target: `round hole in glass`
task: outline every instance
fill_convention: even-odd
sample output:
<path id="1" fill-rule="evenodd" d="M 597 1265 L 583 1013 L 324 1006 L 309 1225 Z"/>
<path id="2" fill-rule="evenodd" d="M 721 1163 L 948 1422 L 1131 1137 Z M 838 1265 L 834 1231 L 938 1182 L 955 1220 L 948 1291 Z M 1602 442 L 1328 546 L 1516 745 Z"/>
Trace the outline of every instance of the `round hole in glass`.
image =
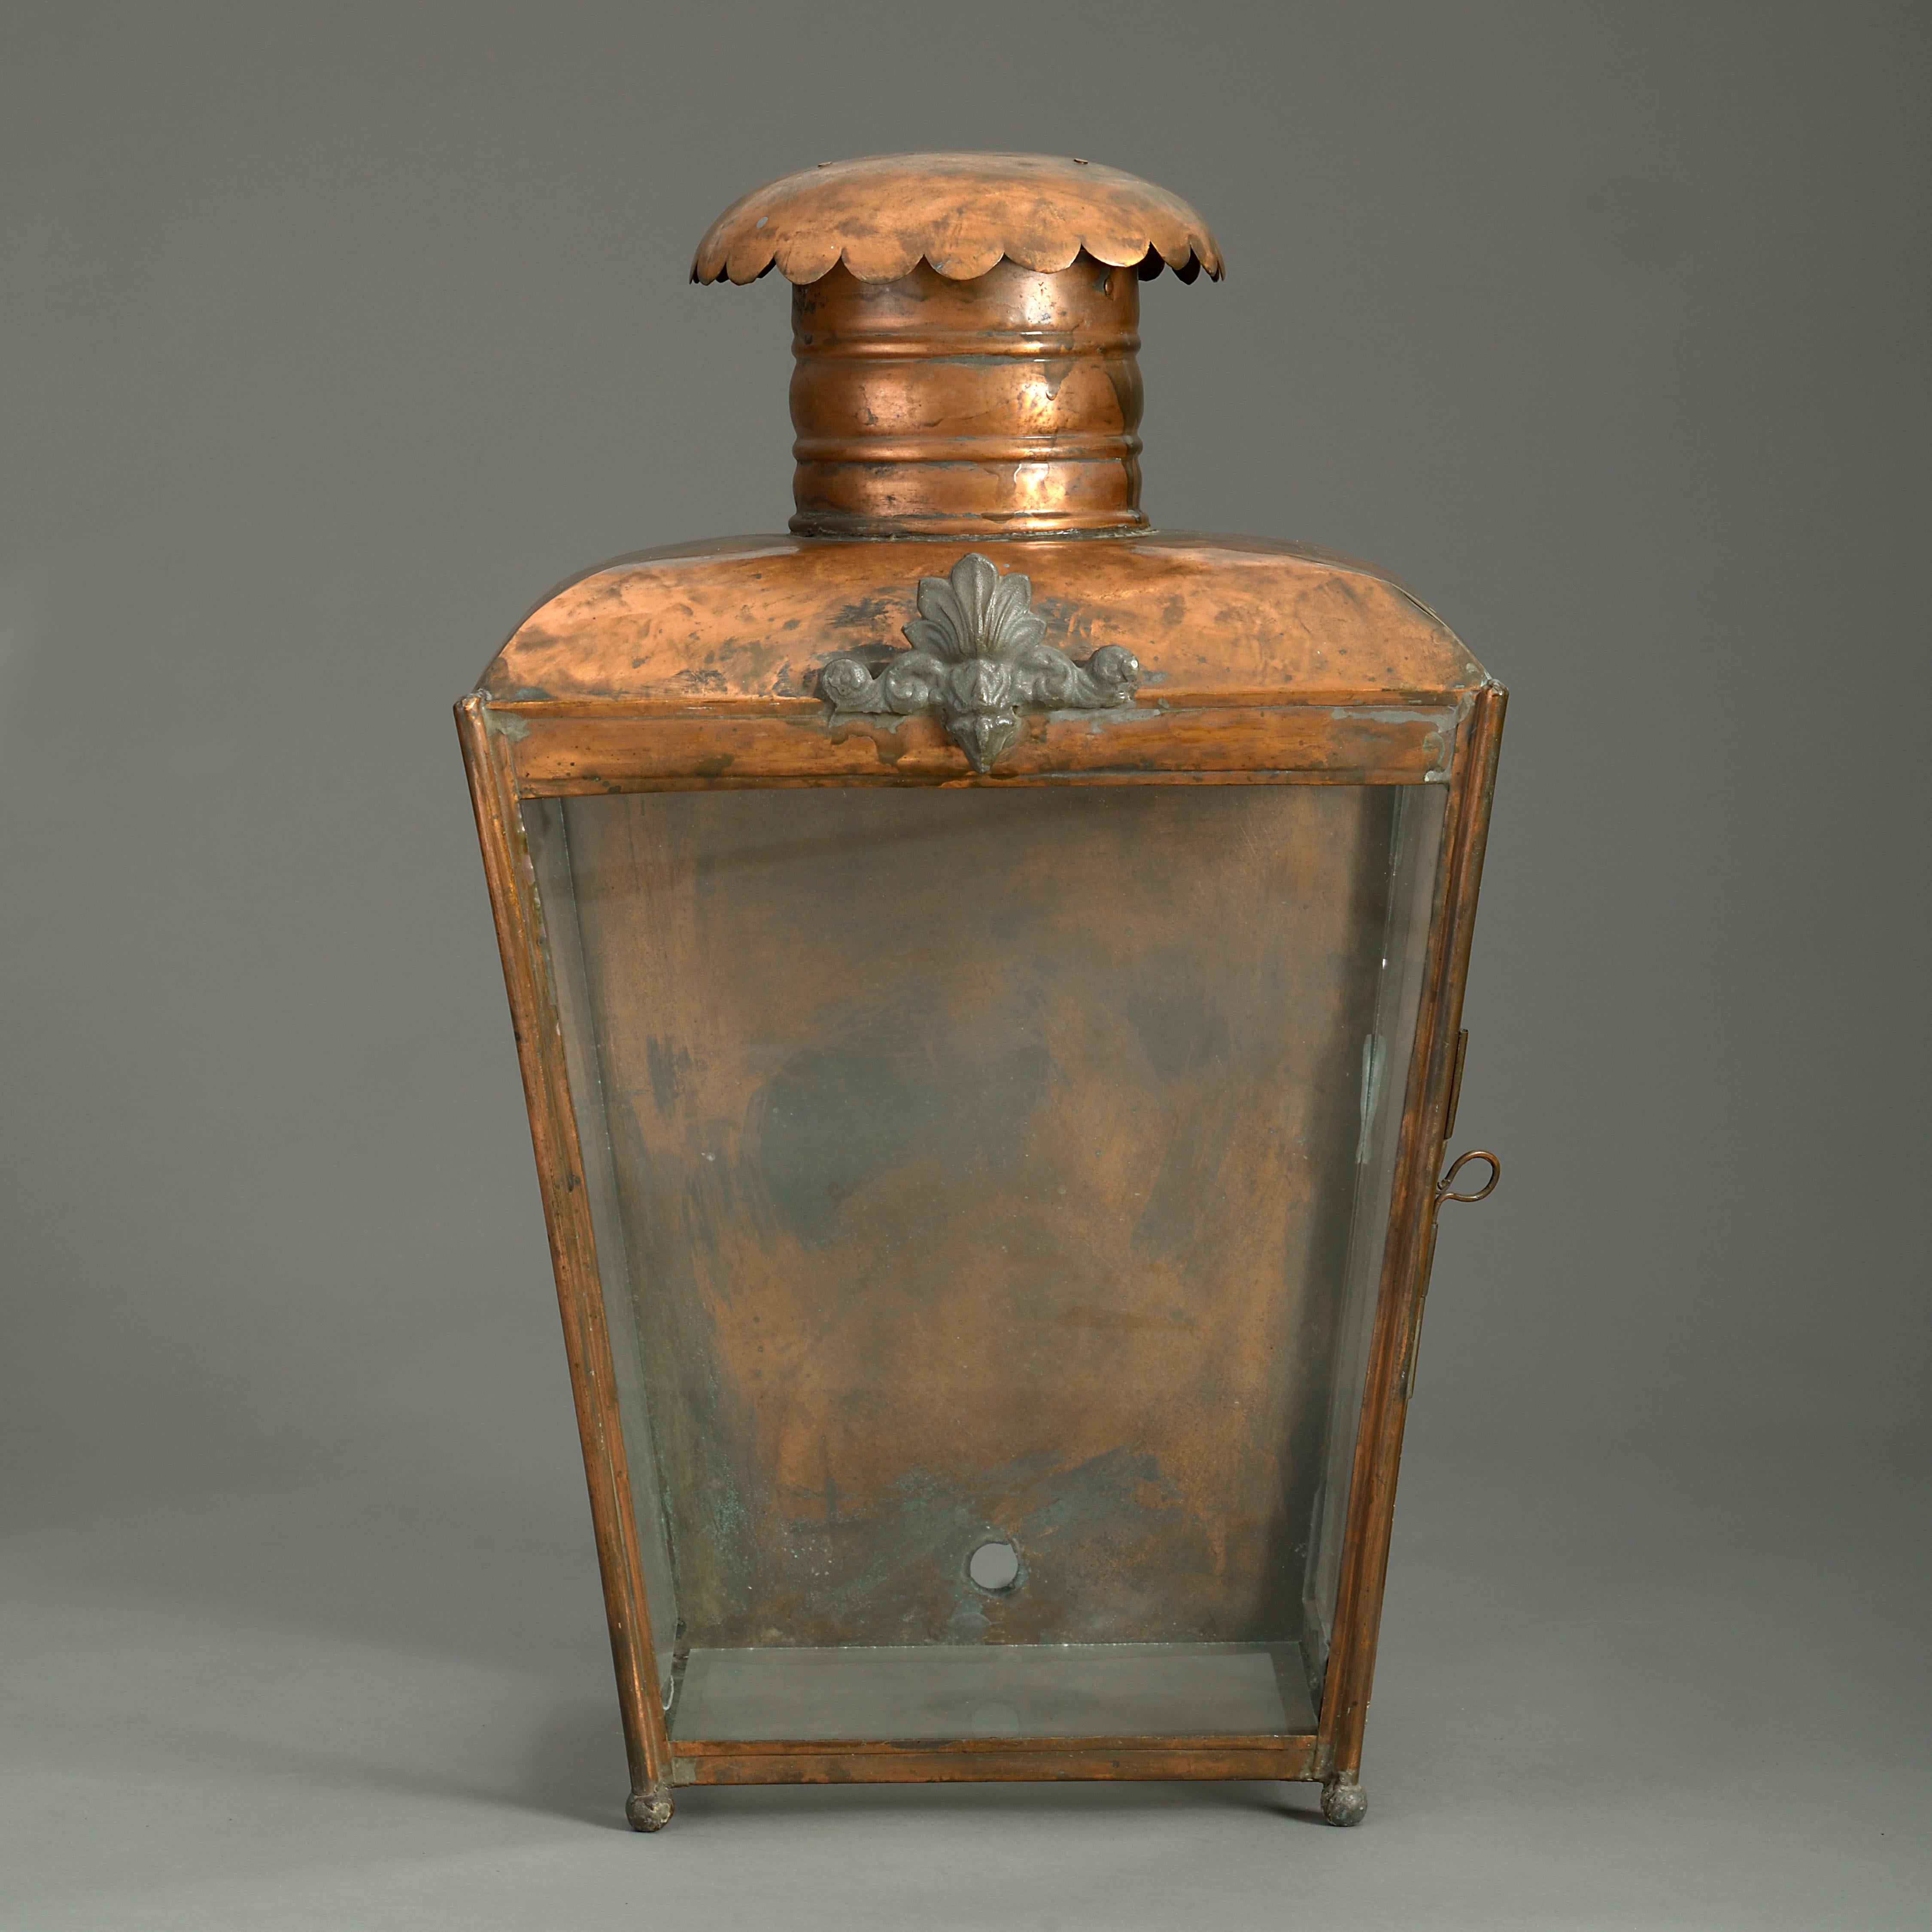
<path id="1" fill-rule="evenodd" d="M 1019 1567 L 1018 1553 L 1011 1544 L 991 1540 L 974 1550 L 967 1565 L 968 1577 L 976 1587 L 989 1593 L 1000 1593 L 1012 1588 L 1018 1578 Z"/>

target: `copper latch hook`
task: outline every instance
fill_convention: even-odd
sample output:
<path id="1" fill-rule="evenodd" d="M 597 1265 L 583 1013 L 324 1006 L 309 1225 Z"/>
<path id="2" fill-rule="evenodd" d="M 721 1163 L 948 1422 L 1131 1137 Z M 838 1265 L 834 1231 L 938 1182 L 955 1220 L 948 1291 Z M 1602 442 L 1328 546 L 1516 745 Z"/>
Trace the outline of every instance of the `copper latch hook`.
<path id="1" fill-rule="evenodd" d="M 1465 1152 L 1456 1158 L 1436 1183 L 1435 1199 L 1438 1204 L 1448 1201 L 1472 1203 L 1486 1199 L 1499 1183 L 1501 1170 L 1498 1156 L 1486 1149 L 1473 1149 Z M 1453 1184 L 1466 1163 L 1478 1160 L 1488 1162 L 1491 1172 L 1486 1183 L 1474 1192 L 1456 1192 Z"/>
<path id="2" fill-rule="evenodd" d="M 1472 1203 L 1486 1199 L 1501 1180 L 1499 1156 L 1487 1149 L 1470 1149 L 1456 1157 L 1436 1180 L 1428 1212 L 1426 1237 L 1420 1280 L 1405 1345 L 1397 1387 L 1405 1402 L 1414 1393 L 1422 1317 L 1433 1264 L 1440 1208 L 1445 1202 Z M 1466 1030 L 1459 1034 L 1454 1053 L 1444 1129 L 1444 1140 L 1453 1132 L 1469 1037 Z M 1455 1184 L 1464 1167 L 1476 1160 L 1487 1162 L 1490 1171 L 1486 1182 L 1474 1191 L 1459 1191 Z"/>
<path id="3" fill-rule="evenodd" d="M 1398 1383 L 1404 1401 L 1413 1396 L 1422 1316 L 1433 1264 L 1440 1207 L 1446 1202 L 1475 1202 L 1486 1198 L 1498 1185 L 1501 1172 L 1499 1157 L 1486 1149 L 1473 1149 L 1459 1155 L 1437 1180 L 1430 1208 L 1421 1277 L 1404 1351 L 1403 1364 Z M 1486 1183 L 1474 1192 L 1458 1192 L 1453 1185 L 1466 1164 L 1478 1159 L 1489 1163 L 1490 1171 Z"/>

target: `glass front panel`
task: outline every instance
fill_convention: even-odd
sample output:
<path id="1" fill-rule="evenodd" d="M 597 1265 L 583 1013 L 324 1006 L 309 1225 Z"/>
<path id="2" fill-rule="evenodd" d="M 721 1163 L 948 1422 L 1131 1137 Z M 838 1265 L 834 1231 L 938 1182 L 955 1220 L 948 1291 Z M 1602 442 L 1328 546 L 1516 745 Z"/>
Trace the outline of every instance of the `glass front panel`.
<path id="1" fill-rule="evenodd" d="M 598 796 L 526 809 L 581 1131 L 657 1644 L 676 1736 L 720 1739 L 1256 1735 L 1312 1729 L 1332 1624 L 1347 1489 L 1442 822 L 1442 788 L 1168 784 L 1053 788 L 814 788 Z"/>

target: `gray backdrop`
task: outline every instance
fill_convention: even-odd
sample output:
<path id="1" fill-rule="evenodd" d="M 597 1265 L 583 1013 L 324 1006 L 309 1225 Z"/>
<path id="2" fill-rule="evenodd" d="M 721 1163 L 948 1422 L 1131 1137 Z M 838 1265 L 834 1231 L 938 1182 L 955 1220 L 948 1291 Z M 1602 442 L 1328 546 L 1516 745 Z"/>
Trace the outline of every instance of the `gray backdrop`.
<path id="1" fill-rule="evenodd" d="M 4 488 L 0 782 L 5 788 L 5 1545 L 0 1924 L 10 1928 L 1362 1925 L 1544 1928 L 1922 1924 L 1928 1878 L 1924 1201 L 1926 627 L 1916 587 L 1928 530 L 1928 21 L 1912 4 L 773 6 L 10 4 L 0 18 Z M 1460 1138 L 1503 1151 L 1503 1189 L 1445 1228 L 1408 1446 L 1359 1832 L 1316 1829 L 1308 1786 L 689 1793 L 659 1838 L 622 1829 L 622 1760 L 578 1458 L 500 977 L 448 708 L 547 585 L 639 544 L 782 525 L 789 478 L 784 291 L 687 286 L 697 236 L 741 190 L 820 158 L 944 145 L 1078 152 L 1139 172 L 1195 200 L 1220 231 L 1232 278 L 1147 292 L 1148 503 L 1162 523 L 1300 536 L 1390 563 L 1440 608 L 1514 694 L 1468 1016 L 1474 1040 Z"/>

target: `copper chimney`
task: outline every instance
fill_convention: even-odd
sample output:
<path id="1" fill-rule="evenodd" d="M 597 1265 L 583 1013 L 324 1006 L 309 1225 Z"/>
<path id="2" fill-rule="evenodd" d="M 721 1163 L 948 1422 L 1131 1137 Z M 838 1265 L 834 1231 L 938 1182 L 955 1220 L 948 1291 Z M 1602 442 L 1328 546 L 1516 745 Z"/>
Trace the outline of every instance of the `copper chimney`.
<path id="1" fill-rule="evenodd" d="M 1157 531 L 1140 506 L 1139 284 L 1222 272 L 1214 236 L 1186 203 L 1126 174 L 1078 158 L 978 154 L 884 157 L 808 170 L 734 203 L 700 244 L 692 278 L 793 284 L 796 510 L 788 533 L 672 545 L 584 572 L 523 622 L 458 709 L 514 1022 L 582 1437 L 639 1829 L 664 1826 L 680 1785 L 896 1780 L 1265 1778 L 1312 1781 L 1331 1823 L 1364 1816 L 1360 1766 L 1399 1458 L 1440 1207 L 1495 1185 L 1492 1155 L 1448 1156 L 1466 1042 L 1460 1017 L 1504 704 L 1504 693 L 1428 608 L 1377 568 L 1288 542 Z"/>

